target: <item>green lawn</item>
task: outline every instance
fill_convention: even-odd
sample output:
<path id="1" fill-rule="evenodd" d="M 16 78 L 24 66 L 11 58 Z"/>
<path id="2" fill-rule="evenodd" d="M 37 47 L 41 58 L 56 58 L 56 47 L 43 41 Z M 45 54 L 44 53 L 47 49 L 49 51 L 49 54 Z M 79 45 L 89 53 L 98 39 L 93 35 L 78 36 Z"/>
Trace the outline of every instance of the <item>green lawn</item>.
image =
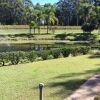
<path id="1" fill-rule="evenodd" d="M 0 29 L 0 34 L 15 34 L 28 33 L 30 32 L 29 29 Z M 65 33 L 81 33 L 84 32 L 80 29 L 76 30 L 77 29 L 58 29 L 60 30 L 56 29 L 55 30 L 55 34 L 63 33 L 67 32 Z M 47 31 L 46 29 L 41 29 L 40 33 L 41 31 L 41 34 L 48 32 Z M 94 30 L 93 33 L 97 33 L 98 31 L 99 30 Z M 34 30 L 32 28 L 32 33 L 34 33 Z M 36 33 L 37 35 L 38 31 L 36 28 Z M 49 29 L 49 33 L 52 33 L 51 29 L 50 31 Z"/>
<path id="2" fill-rule="evenodd" d="M 47 30 L 42 29 L 41 32 L 41 34 L 40 35 L 36 33 L 37 34 L 33 35 L 34 36 L 30 38 L 32 39 L 28 38 L 28 36 L 27 35 L 23 35 L 23 33 L 27 34 L 31 34 L 29 33 L 29 29 L 7 29 L 3 30 L 5 29 L 0 29 L 0 33 L 1 37 L 0 38 L 1 42 L 0 43 L 46 43 L 45 41 L 47 40 L 51 40 L 51 41 L 47 41 L 47 43 L 49 42 L 49 43 L 62 42 L 60 41 L 55 41 L 51 39 L 58 39 L 54 37 L 56 36 L 56 34 L 58 34 L 65 33 L 65 31 L 67 35 L 67 33 L 74 34 L 71 36 L 67 36 L 66 39 L 69 40 L 74 40 L 75 36 L 72 36 L 75 34 L 80 33 L 81 35 L 82 31 L 83 30 L 79 29 L 78 30 L 72 29 L 73 30 L 69 29 L 65 30 L 61 29 L 63 30 L 59 29 L 61 30 L 56 30 L 54 35 L 53 33 L 52 35 L 52 32 L 51 30 L 50 32 L 51 34 L 42 34 L 47 32 L 45 31 Z M 100 35 L 98 33 L 98 30 L 94 30 L 93 33 L 94 34 L 98 34 L 97 38 L 98 41 L 100 39 Z M 11 35 L 7 36 L 7 34 L 19 34 L 19 36 L 9 36 Z M 2 35 L 6 35 L 5 38 L 3 37 L 2 36 Z M 38 32 L 37 29 L 36 32 Z M 43 40 L 44 38 L 44 41 L 41 41 Z M 33 29 L 32 32 L 33 34 Z M 36 40 L 31 40 L 34 39 Z"/>
<path id="3" fill-rule="evenodd" d="M 52 60 L 43 61 L 28 64 L 24 64 L 12 66 L 1 67 L 0 70 L 0 100 L 39 100 L 39 94 L 38 85 L 41 81 L 42 82 L 45 84 L 44 93 L 44 100 L 61 100 L 74 92 L 86 79 L 95 74 L 100 72 L 100 58 L 98 57 L 90 57 L 90 55 L 86 55 L 84 56 L 73 57 L 67 58 L 63 58 Z"/>

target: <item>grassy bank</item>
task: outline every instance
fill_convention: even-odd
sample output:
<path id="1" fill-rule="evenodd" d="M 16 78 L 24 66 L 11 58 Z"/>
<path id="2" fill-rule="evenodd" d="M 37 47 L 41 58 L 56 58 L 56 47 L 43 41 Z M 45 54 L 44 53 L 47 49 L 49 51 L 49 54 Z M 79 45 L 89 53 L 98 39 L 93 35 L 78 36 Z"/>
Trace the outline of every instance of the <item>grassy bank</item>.
<path id="1" fill-rule="evenodd" d="M 3 33 L 8 34 L 18 34 L 25 33 L 29 33 L 29 29 L 0 29 L 0 33 L 3 34 Z M 60 30 L 56 29 L 55 28 L 55 33 L 62 33 L 66 32 L 71 33 L 82 33 L 82 30 L 81 29 L 77 30 L 73 30 L 75 29 L 72 30 L 68 29 L 69 30 L 65 29 L 67 30 L 63 29 L 58 29 Z M 41 31 L 41 34 L 48 32 L 47 31 L 46 29 L 41 29 L 40 33 Z M 36 34 L 38 34 L 38 30 L 36 28 Z M 52 33 L 52 30 L 49 30 L 49 33 Z M 32 28 L 32 33 L 34 33 L 34 30 Z"/>
<path id="2" fill-rule="evenodd" d="M 8 34 L 15 34 L 28 33 L 30 32 L 29 27 L 28 25 L 0 25 L 0 33 L 3 34 L 3 33 Z M 70 32 L 68 33 L 73 32 L 82 32 L 82 31 L 80 27 L 81 26 L 52 26 L 53 29 L 55 29 L 55 33 L 59 33 Z M 41 34 L 42 34 L 47 32 L 47 26 L 41 26 L 41 32 L 40 30 Z M 53 33 L 52 29 L 49 29 L 49 33 Z M 38 33 L 38 29 L 35 30 L 36 34 Z M 34 31 L 32 28 L 32 33 L 34 33 Z"/>
<path id="3" fill-rule="evenodd" d="M 66 58 L 63 58 L 55 60 L 48 60 L 46 61 L 27 64 L 17 65 L 13 66 L 1 67 L 0 70 L 0 100 L 39 100 L 39 94 L 38 85 L 41 81 L 42 82 L 45 84 L 44 93 L 44 100 L 62 100 L 73 92 L 88 78 L 94 74 L 99 73 L 100 71 L 100 59 L 93 56 L 87 55 L 86 56 L 82 56 Z"/>

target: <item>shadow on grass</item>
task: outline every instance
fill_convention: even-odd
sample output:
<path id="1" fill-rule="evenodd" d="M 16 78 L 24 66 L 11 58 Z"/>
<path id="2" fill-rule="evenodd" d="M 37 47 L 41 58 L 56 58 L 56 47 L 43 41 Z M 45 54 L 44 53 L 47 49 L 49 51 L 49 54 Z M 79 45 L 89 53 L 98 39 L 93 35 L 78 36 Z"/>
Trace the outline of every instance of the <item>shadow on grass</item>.
<path id="1" fill-rule="evenodd" d="M 74 73 L 62 74 L 58 76 L 54 77 L 53 78 L 53 79 L 57 79 L 64 78 L 75 77 L 88 74 L 94 74 L 92 75 L 99 74 L 100 72 L 100 68 L 93 70 L 88 70 L 84 72 L 80 73 Z M 100 66 L 100 64 L 95 64 L 98 66 Z"/>
<path id="2" fill-rule="evenodd" d="M 92 75 L 93 76 L 97 74 L 100 74 L 100 68 L 96 68 L 98 69 L 88 70 L 87 70 L 81 73 L 67 73 L 59 75 L 55 77 L 53 77 L 49 80 L 52 80 L 52 82 L 47 82 L 49 83 L 45 84 L 44 88 L 44 92 L 46 95 L 45 90 L 50 89 L 50 92 L 46 93 L 50 95 L 47 96 L 49 97 L 57 98 L 57 95 L 62 100 L 67 97 L 69 96 L 74 92 L 75 92 L 76 89 L 80 88 L 80 86 L 86 82 L 88 78 L 89 79 Z M 93 81 L 95 80 L 91 80 L 91 81 L 88 85 L 87 83 L 87 87 L 91 87 L 96 85 L 97 84 Z M 78 78 L 82 76 L 83 76 L 86 75 L 84 78 L 80 79 Z M 96 66 L 100 66 L 100 64 L 96 64 Z M 37 89 L 40 87 L 35 87 L 33 88 Z M 91 90 L 90 91 L 93 93 Z"/>
<path id="3" fill-rule="evenodd" d="M 95 58 L 100 58 L 100 53 L 99 55 L 95 54 L 88 57 L 92 59 Z"/>
<path id="4" fill-rule="evenodd" d="M 80 75 L 84 75 L 86 73 L 70 73 L 66 74 L 62 74 L 56 77 L 53 78 L 55 79 L 66 78 L 79 76 Z"/>
<path id="5" fill-rule="evenodd" d="M 11 34 L 3 35 L 5 34 L 0 34 L 0 37 L 6 37 L 7 36 L 11 38 L 22 37 L 35 37 L 33 35 L 35 34 L 25 33 L 20 33 L 18 34 Z"/>
<path id="6" fill-rule="evenodd" d="M 47 85 L 48 86 L 52 89 L 54 86 L 54 88 L 61 87 L 61 89 L 57 91 L 50 94 L 50 96 L 54 96 L 52 97 L 59 96 L 59 95 L 63 98 L 64 98 L 72 94 L 75 90 L 79 88 L 81 84 L 82 85 L 86 80 L 84 79 L 72 79 L 74 80 L 63 81 L 59 82 L 55 82 Z"/>
<path id="7" fill-rule="evenodd" d="M 45 86 L 45 87 L 49 88 L 48 87 L 52 89 L 53 88 L 61 87 L 60 90 L 54 92 L 49 95 L 54 97 L 57 96 L 61 95 L 59 96 L 63 98 L 64 98 L 70 95 L 84 83 L 86 82 L 86 81 L 90 76 L 91 75 L 95 75 L 100 73 L 100 68 L 97 68 L 99 69 L 85 71 L 84 73 L 76 73 L 62 74 L 58 76 L 52 78 L 56 80 L 56 81 L 49 83 Z M 87 73 L 87 76 L 85 78 L 79 79 L 77 77 L 82 75 L 86 75 Z M 90 87 L 96 84 L 94 82 L 92 79 L 89 85 Z M 70 77 L 76 77 L 76 79 L 75 79 L 68 80 L 66 79 Z M 59 81 L 59 79 L 62 79 L 62 81 Z"/>

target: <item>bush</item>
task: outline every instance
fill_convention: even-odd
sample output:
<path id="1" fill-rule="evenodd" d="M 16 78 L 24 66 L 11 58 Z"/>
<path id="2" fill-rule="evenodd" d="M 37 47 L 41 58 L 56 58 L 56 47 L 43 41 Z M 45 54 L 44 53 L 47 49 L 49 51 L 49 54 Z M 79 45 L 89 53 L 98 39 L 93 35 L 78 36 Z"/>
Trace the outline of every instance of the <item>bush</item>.
<path id="1" fill-rule="evenodd" d="M 47 60 L 48 56 L 50 53 L 50 51 L 46 50 L 42 51 L 41 52 L 40 50 L 39 55 L 43 60 Z"/>
<path id="2" fill-rule="evenodd" d="M 57 57 L 58 59 L 61 53 L 61 49 L 52 49 L 51 51 L 51 55 L 56 59 Z"/>
<path id="3" fill-rule="evenodd" d="M 58 34 L 54 37 L 57 38 L 58 38 L 62 40 L 65 40 L 67 35 L 64 33 L 62 34 Z"/>
<path id="4" fill-rule="evenodd" d="M 38 57 L 34 60 L 37 61 L 43 61 L 42 57 Z"/>
<path id="5" fill-rule="evenodd" d="M 62 53 L 59 53 L 61 54 L 57 57 L 59 58 L 63 58 L 64 57 Z"/>
<path id="6" fill-rule="evenodd" d="M 48 59 L 54 59 L 54 57 L 52 55 L 48 55 Z"/>
<path id="7" fill-rule="evenodd" d="M 95 25 L 90 23 L 84 23 L 81 28 L 84 32 L 86 32 L 90 33 L 95 29 Z"/>
<path id="8" fill-rule="evenodd" d="M 9 55 L 9 59 L 12 65 L 15 65 L 19 63 L 20 59 L 20 57 L 19 52 L 10 52 Z"/>
<path id="9" fill-rule="evenodd" d="M 96 35 L 88 33 L 83 33 L 81 34 L 76 36 L 74 40 L 77 41 L 88 41 L 95 42 L 96 38 Z"/>
<path id="10" fill-rule="evenodd" d="M 91 47 L 87 47 L 89 46 L 85 47 L 80 47 L 80 51 L 79 52 L 84 55 L 88 54 L 89 50 L 90 52 Z"/>
<path id="11" fill-rule="evenodd" d="M 68 57 L 71 53 L 73 56 L 81 55 L 79 54 L 84 54 L 84 55 L 88 53 L 91 48 L 90 47 L 86 47 L 84 46 L 82 47 L 76 47 L 64 48 L 62 49 L 62 53 L 64 57 Z"/>
<path id="12" fill-rule="evenodd" d="M 59 49 L 44 50 L 42 51 L 29 51 L 25 52 L 23 51 L 9 52 L 4 52 L 0 53 L 0 65 L 2 66 L 6 66 L 4 65 L 9 64 L 9 62 L 13 65 L 15 65 L 21 63 L 29 62 L 40 61 L 50 59 L 56 58 L 67 57 L 71 54 L 72 56 L 76 56 L 82 54 L 80 55 L 84 54 L 83 55 L 88 53 L 91 48 L 89 47 L 83 46 L 79 47 L 81 46 L 77 47 L 70 47 Z"/>
<path id="13" fill-rule="evenodd" d="M 76 56 L 80 54 L 79 49 L 81 48 L 75 47 L 77 48 L 72 48 L 71 53 L 73 56 Z"/>
<path id="14" fill-rule="evenodd" d="M 37 53 L 34 51 L 29 51 L 31 52 L 26 52 L 26 57 L 30 62 L 34 62 L 37 57 Z"/>
<path id="15" fill-rule="evenodd" d="M 64 57 L 68 57 L 71 52 L 71 49 L 69 48 L 63 48 L 62 51 L 62 53 Z"/>
<path id="16" fill-rule="evenodd" d="M 0 53 L 0 64 L 1 66 L 5 66 L 5 63 L 9 62 L 9 54 L 7 53 Z"/>

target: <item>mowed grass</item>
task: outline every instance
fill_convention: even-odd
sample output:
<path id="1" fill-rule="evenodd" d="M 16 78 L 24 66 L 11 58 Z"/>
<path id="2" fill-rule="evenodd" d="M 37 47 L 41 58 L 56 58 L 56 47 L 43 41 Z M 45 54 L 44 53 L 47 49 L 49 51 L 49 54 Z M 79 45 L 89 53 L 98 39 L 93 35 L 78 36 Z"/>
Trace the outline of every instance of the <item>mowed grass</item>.
<path id="1" fill-rule="evenodd" d="M 43 61 L 27 64 L 23 64 L 12 66 L 1 67 L 0 70 L 0 100 L 39 100 L 39 91 L 38 86 L 41 82 L 45 84 L 44 89 L 44 100 L 63 100 L 63 99 L 71 94 L 82 84 L 90 77 L 95 74 L 100 73 L 100 58 L 96 57 L 90 57 L 90 55 L 84 55 L 86 56 L 71 57 L 67 58 L 63 58 L 52 60 Z"/>
<path id="2" fill-rule="evenodd" d="M 0 34 L 17 34 L 26 33 L 30 33 L 30 30 L 28 29 L 0 29 Z M 84 32 L 80 29 L 76 30 L 77 29 L 58 29 L 60 30 L 56 29 L 55 30 L 55 34 L 66 33 L 64 32 L 69 33 L 82 33 Z M 46 29 L 42 29 L 40 30 L 41 34 L 46 33 L 47 33 L 47 30 Z M 94 30 L 93 33 L 98 33 L 98 30 Z M 52 30 L 49 30 L 49 33 L 53 33 Z M 36 34 L 38 34 L 38 29 L 36 29 Z M 34 30 L 32 28 L 32 33 L 34 33 Z"/>

